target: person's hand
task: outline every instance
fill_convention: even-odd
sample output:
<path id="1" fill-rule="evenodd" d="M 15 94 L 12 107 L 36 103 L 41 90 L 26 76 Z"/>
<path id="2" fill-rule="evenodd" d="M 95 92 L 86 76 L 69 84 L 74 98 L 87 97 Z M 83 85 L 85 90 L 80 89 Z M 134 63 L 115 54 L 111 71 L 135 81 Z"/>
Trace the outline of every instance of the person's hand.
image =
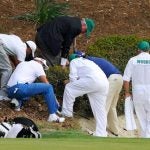
<path id="1" fill-rule="evenodd" d="M 66 85 L 68 82 L 69 84 L 69 80 L 65 80 L 62 82 Z"/>
<path id="2" fill-rule="evenodd" d="M 132 95 L 128 92 L 125 93 L 125 98 L 130 97 Z"/>
<path id="3" fill-rule="evenodd" d="M 66 65 L 61 65 L 62 67 L 62 69 L 66 69 Z"/>

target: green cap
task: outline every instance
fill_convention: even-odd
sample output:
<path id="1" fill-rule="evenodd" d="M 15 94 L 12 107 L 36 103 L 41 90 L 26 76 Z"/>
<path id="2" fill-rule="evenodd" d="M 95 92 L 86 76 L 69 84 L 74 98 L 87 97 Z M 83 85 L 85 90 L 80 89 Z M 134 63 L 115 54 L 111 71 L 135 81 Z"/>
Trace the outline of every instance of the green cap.
<path id="1" fill-rule="evenodd" d="M 78 56 L 77 54 L 70 54 L 69 57 L 69 61 L 73 61 L 72 60 L 79 57 Z"/>
<path id="2" fill-rule="evenodd" d="M 89 37 L 95 26 L 95 24 L 93 20 L 91 19 L 85 18 L 86 25 L 87 25 L 86 35 L 89 39 Z"/>
<path id="3" fill-rule="evenodd" d="M 149 51 L 150 50 L 150 46 L 148 42 L 144 41 L 142 41 L 138 43 L 138 49 L 142 51 Z"/>

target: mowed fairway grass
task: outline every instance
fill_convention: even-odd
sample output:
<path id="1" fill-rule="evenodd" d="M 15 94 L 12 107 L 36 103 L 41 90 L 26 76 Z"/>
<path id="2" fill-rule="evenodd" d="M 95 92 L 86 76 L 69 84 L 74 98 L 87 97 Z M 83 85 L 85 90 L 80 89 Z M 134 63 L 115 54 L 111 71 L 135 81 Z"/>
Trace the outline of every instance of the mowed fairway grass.
<path id="1" fill-rule="evenodd" d="M 55 132 L 44 134 L 42 139 L 0 139 L 0 150 L 48 150 L 150 150 L 150 139 L 130 138 L 109 138 L 111 137 L 105 138 L 98 138 L 83 134 L 83 133 L 76 132 L 72 131 L 73 132 Z"/>

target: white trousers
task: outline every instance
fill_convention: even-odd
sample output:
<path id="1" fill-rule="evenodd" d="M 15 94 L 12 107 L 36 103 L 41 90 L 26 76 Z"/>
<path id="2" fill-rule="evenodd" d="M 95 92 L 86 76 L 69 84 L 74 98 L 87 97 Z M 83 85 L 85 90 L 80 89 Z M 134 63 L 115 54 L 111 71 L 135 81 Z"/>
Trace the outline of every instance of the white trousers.
<path id="1" fill-rule="evenodd" d="M 143 87 L 133 91 L 133 100 L 136 113 L 140 126 L 141 130 L 141 137 L 148 138 L 150 138 L 150 88 L 146 86 L 144 87 Z"/>
<path id="2" fill-rule="evenodd" d="M 73 107 L 75 100 L 75 98 L 81 96 L 87 93 L 90 103 L 93 113 L 94 117 L 96 121 L 96 129 L 94 133 L 95 136 L 107 137 L 106 127 L 107 123 L 107 118 L 105 106 L 106 102 L 106 97 L 108 92 L 109 84 L 107 79 L 104 79 L 104 80 L 99 77 L 95 77 L 91 78 L 86 77 L 84 78 L 80 78 L 80 79 L 73 82 L 71 82 L 66 85 L 63 97 L 63 101 L 62 112 L 63 114 L 69 117 L 73 117 Z"/>

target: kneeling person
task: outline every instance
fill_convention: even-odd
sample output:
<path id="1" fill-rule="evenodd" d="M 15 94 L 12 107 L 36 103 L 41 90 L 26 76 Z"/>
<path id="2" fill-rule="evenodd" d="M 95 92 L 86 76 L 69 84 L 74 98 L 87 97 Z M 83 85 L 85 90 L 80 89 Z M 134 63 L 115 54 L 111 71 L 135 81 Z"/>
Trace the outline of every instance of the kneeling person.
<path id="1" fill-rule="evenodd" d="M 29 99 L 29 97 L 41 94 L 43 95 L 48 107 L 49 116 L 48 121 L 50 122 L 54 121 L 59 122 L 64 122 L 65 119 L 60 117 L 56 115 L 59 105 L 55 97 L 55 96 L 52 85 L 50 84 L 49 83 L 49 82 L 44 71 L 44 69 L 47 70 L 48 68 L 48 66 L 46 64 L 46 60 L 37 57 L 32 60 L 28 62 L 21 62 L 16 68 L 10 78 L 7 85 L 8 86 L 7 91 L 8 93 L 8 97 L 12 99 L 14 98 L 17 99 L 18 103 L 19 110 L 23 102 Z M 38 78 L 42 83 L 32 83 Z"/>

